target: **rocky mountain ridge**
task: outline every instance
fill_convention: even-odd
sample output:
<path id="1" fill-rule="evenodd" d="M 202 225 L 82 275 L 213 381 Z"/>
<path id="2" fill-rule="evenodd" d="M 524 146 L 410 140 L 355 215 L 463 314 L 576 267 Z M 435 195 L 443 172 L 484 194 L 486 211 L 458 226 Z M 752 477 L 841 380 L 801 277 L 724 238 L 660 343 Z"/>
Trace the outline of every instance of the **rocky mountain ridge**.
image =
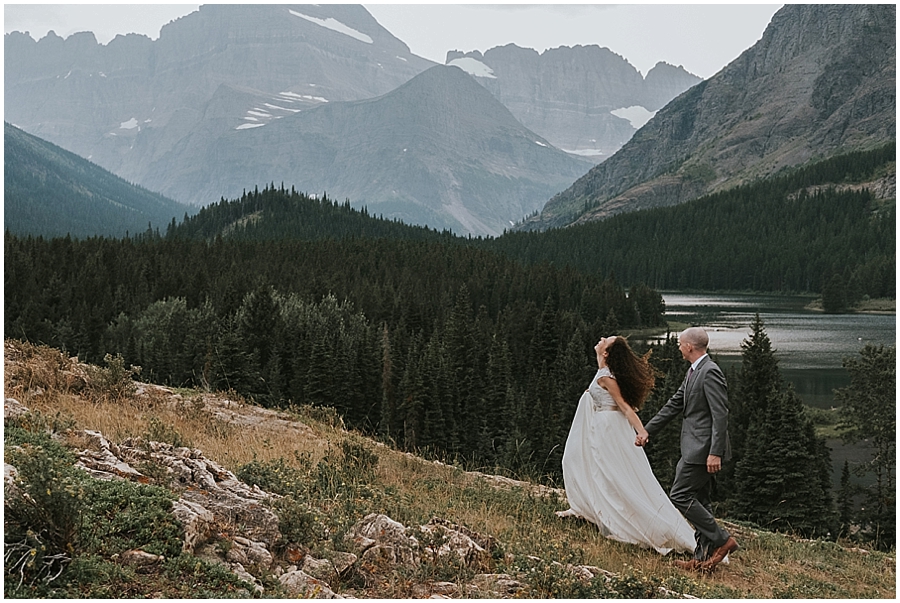
<path id="1" fill-rule="evenodd" d="M 5 35 L 5 119 L 28 132 L 86 158 L 121 177 L 155 190 L 151 166 L 163 157 L 190 164 L 198 174 L 208 171 L 216 157 L 179 156 L 190 138 L 204 137 L 214 149 L 216 137 L 243 123 L 248 127 L 329 102 L 372 98 L 389 92 L 435 64 L 410 53 L 408 47 L 380 26 L 361 5 L 203 5 L 199 10 L 163 26 L 157 41 L 135 34 L 116 37 L 106 45 L 98 44 L 92 32 L 79 33 L 64 40 L 52 32 L 37 42 L 19 31 Z M 173 199 L 197 204 L 218 200 L 218 196 L 198 200 L 194 191 L 180 191 Z"/>
<path id="2" fill-rule="evenodd" d="M 592 170 L 546 204 L 539 217 L 526 221 L 521 228 L 539 229 L 599 219 L 621 212 L 674 204 L 778 173 L 782 170 L 841 153 L 871 148 L 896 139 L 895 93 L 896 7 L 892 5 L 787 5 L 776 14 L 761 40 L 713 77 L 686 91 L 658 112 L 616 155 Z"/>
<path id="3" fill-rule="evenodd" d="M 625 58 L 597 45 L 553 48 L 541 53 L 509 44 L 482 52 L 448 51 L 446 63 L 464 69 L 508 108 L 523 125 L 545 137 L 559 148 L 601 161 L 615 153 L 658 109 L 702 79 L 681 68 L 660 62 L 643 77 Z"/>

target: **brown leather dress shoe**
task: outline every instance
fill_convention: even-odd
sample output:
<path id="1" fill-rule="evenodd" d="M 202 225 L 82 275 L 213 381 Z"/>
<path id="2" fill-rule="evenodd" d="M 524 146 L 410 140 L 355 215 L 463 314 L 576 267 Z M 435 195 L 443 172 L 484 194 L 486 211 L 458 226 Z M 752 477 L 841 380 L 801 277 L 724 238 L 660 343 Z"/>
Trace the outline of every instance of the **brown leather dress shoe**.
<path id="1" fill-rule="evenodd" d="M 715 570 L 717 565 L 729 554 L 739 549 L 739 545 L 733 537 L 729 537 L 725 543 L 714 551 L 710 558 L 700 564 L 700 569 L 705 572 L 711 572 Z"/>
<path id="2" fill-rule="evenodd" d="M 673 564 L 680 569 L 687 571 L 698 571 L 700 568 L 701 562 L 695 559 L 684 561 L 686 560 L 674 560 Z"/>

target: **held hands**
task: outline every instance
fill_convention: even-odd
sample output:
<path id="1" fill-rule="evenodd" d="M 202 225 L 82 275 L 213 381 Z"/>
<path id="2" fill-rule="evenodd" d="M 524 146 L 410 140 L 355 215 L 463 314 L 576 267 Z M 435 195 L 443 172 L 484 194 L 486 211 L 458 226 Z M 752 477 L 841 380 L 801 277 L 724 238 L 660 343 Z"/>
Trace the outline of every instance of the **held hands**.
<path id="1" fill-rule="evenodd" d="M 635 445 L 639 447 L 643 447 L 649 440 L 649 435 L 646 430 L 642 430 L 636 435 Z"/>

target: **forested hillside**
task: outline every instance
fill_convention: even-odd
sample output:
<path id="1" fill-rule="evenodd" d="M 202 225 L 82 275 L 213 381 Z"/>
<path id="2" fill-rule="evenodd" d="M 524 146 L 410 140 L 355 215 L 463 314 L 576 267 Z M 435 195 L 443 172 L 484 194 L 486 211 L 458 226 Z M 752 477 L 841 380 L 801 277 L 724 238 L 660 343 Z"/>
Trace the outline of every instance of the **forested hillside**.
<path id="1" fill-rule="evenodd" d="M 595 369 L 591 348 L 600 336 L 642 328 L 666 329 L 663 299 L 643 278 L 657 287 L 732 288 L 811 291 L 837 281 L 858 295 L 893 295 L 895 202 L 883 193 L 877 199 L 868 188 L 893 181 L 895 153 L 893 146 L 834 159 L 766 181 L 678 206 L 615 217 L 604 222 L 541 233 L 512 233 L 496 239 L 468 238 L 367 215 L 369 211 L 273 186 L 210 206 L 180 224 L 172 220 L 164 237 L 152 229 L 130 238 L 46 238 L 5 234 L 5 336 L 54 346 L 85 361 L 106 362 L 112 371 L 139 365 L 141 380 L 215 391 L 233 391 L 263 406 L 282 408 L 304 405 L 334 408 L 348 426 L 420 455 L 551 482 L 558 481 L 565 441 L 578 398 Z M 770 452 L 783 444 L 768 426 L 784 419 L 794 428 L 789 439 L 803 461 L 791 492 L 771 494 L 766 484 L 736 488 L 719 506 L 727 515 L 810 536 L 844 533 L 854 521 L 835 515 L 827 451 L 797 397 L 775 378 L 759 400 L 751 394 L 759 373 L 776 374 L 762 324 L 757 323 L 740 372 L 731 375 L 736 464 L 721 479 L 754 483 L 745 473 L 761 462 L 781 463 Z M 644 421 L 677 389 L 686 370 L 674 338 L 652 349 L 651 360 L 658 372 L 657 384 L 643 411 Z M 678 455 L 676 429 L 647 449 L 658 477 L 668 485 Z M 885 546 L 892 515 L 871 511 L 859 516 L 865 537 Z M 798 492 L 803 500 L 789 517 L 766 501 Z"/>
<path id="2" fill-rule="evenodd" d="M 546 262 L 614 275 L 620 283 L 640 281 L 659 289 L 738 290 L 795 292 L 821 292 L 834 277 L 844 284 L 850 298 L 895 296 L 896 200 L 876 198 L 872 192 L 853 183 L 895 182 L 895 143 L 874 150 L 843 155 L 769 180 L 764 180 L 679 205 L 619 215 L 600 221 L 540 233 L 512 232 L 489 242 L 490 247 L 529 263 Z"/>
<path id="3" fill-rule="evenodd" d="M 319 199 L 273 186 L 244 194 L 240 200 L 218 202 L 170 229 L 167 238 L 260 240 L 382 238 L 444 241 L 448 244 L 479 246 L 529 264 L 549 263 L 558 266 L 570 266 L 584 273 L 612 276 L 622 284 L 645 283 L 656 289 L 737 290 L 820 293 L 838 285 L 850 302 L 861 297 L 893 297 L 895 288 L 895 147 L 893 143 L 870 151 L 842 155 L 772 178 L 676 206 L 620 215 L 601 221 L 542 232 L 509 232 L 500 237 L 467 239 L 435 230 L 369 216 L 365 208 L 357 210 L 324 197 Z"/>
<path id="4" fill-rule="evenodd" d="M 460 239 L 447 230 L 439 232 L 424 226 L 407 225 L 400 220 L 369 216 L 367 208 L 354 209 L 347 200 L 342 205 L 324 194 L 320 196 L 299 193 L 292 187 L 289 193 L 283 185 L 278 189 L 273 184 L 260 191 L 245 192 L 240 199 L 219 201 L 201 209 L 196 215 L 186 217 L 180 224 L 173 221 L 166 234 L 168 239 L 212 240 L 219 236 L 235 240 L 257 241 L 274 240 L 292 240 L 309 241 L 327 239 L 368 238 L 388 238 L 400 240 L 440 240 L 449 242 Z"/>
<path id="5" fill-rule="evenodd" d="M 158 227 L 193 210 L 187 206 L 127 182 L 91 162 L 39 138 L 30 135 L 8 123 L 4 123 L 4 226 L 10 232 L 23 235 L 65 236 L 82 237 L 100 235 L 122 237 L 146 230 L 149 224 Z"/>
<path id="6" fill-rule="evenodd" d="M 466 458 L 479 465 L 498 464 L 531 474 L 558 473 L 564 440 L 578 395 L 593 372 L 592 346 L 600 336 L 630 328 L 664 324 L 662 296 L 639 284 L 627 291 L 609 279 L 544 265 L 527 267 L 488 250 L 458 244 L 382 239 L 300 241 L 164 240 L 150 234 L 132 239 L 48 240 L 5 236 L 5 336 L 49 344 L 97 363 L 107 354 L 122 354 L 125 363 L 142 366 L 142 378 L 177 386 L 191 385 L 238 392 L 268 406 L 303 404 L 335 406 L 349 425 L 391 439 L 404 448 Z"/>

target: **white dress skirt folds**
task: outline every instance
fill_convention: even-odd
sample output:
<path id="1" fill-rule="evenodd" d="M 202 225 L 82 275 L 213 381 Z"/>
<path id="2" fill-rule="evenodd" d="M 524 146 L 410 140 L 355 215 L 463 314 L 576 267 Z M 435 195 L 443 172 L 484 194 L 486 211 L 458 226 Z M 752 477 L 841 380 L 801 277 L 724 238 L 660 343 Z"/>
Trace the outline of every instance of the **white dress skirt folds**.
<path id="1" fill-rule="evenodd" d="M 605 376 L 613 377 L 605 366 L 597 372 L 589 388 L 580 399 L 566 443 L 562 464 L 567 499 L 573 514 L 597 525 L 602 535 L 611 539 L 652 548 L 664 555 L 671 551 L 692 552 L 696 546 L 693 528 L 673 505 L 653 474 L 643 448 L 636 446 L 634 430 L 609 393 L 599 385 L 598 378 Z"/>

